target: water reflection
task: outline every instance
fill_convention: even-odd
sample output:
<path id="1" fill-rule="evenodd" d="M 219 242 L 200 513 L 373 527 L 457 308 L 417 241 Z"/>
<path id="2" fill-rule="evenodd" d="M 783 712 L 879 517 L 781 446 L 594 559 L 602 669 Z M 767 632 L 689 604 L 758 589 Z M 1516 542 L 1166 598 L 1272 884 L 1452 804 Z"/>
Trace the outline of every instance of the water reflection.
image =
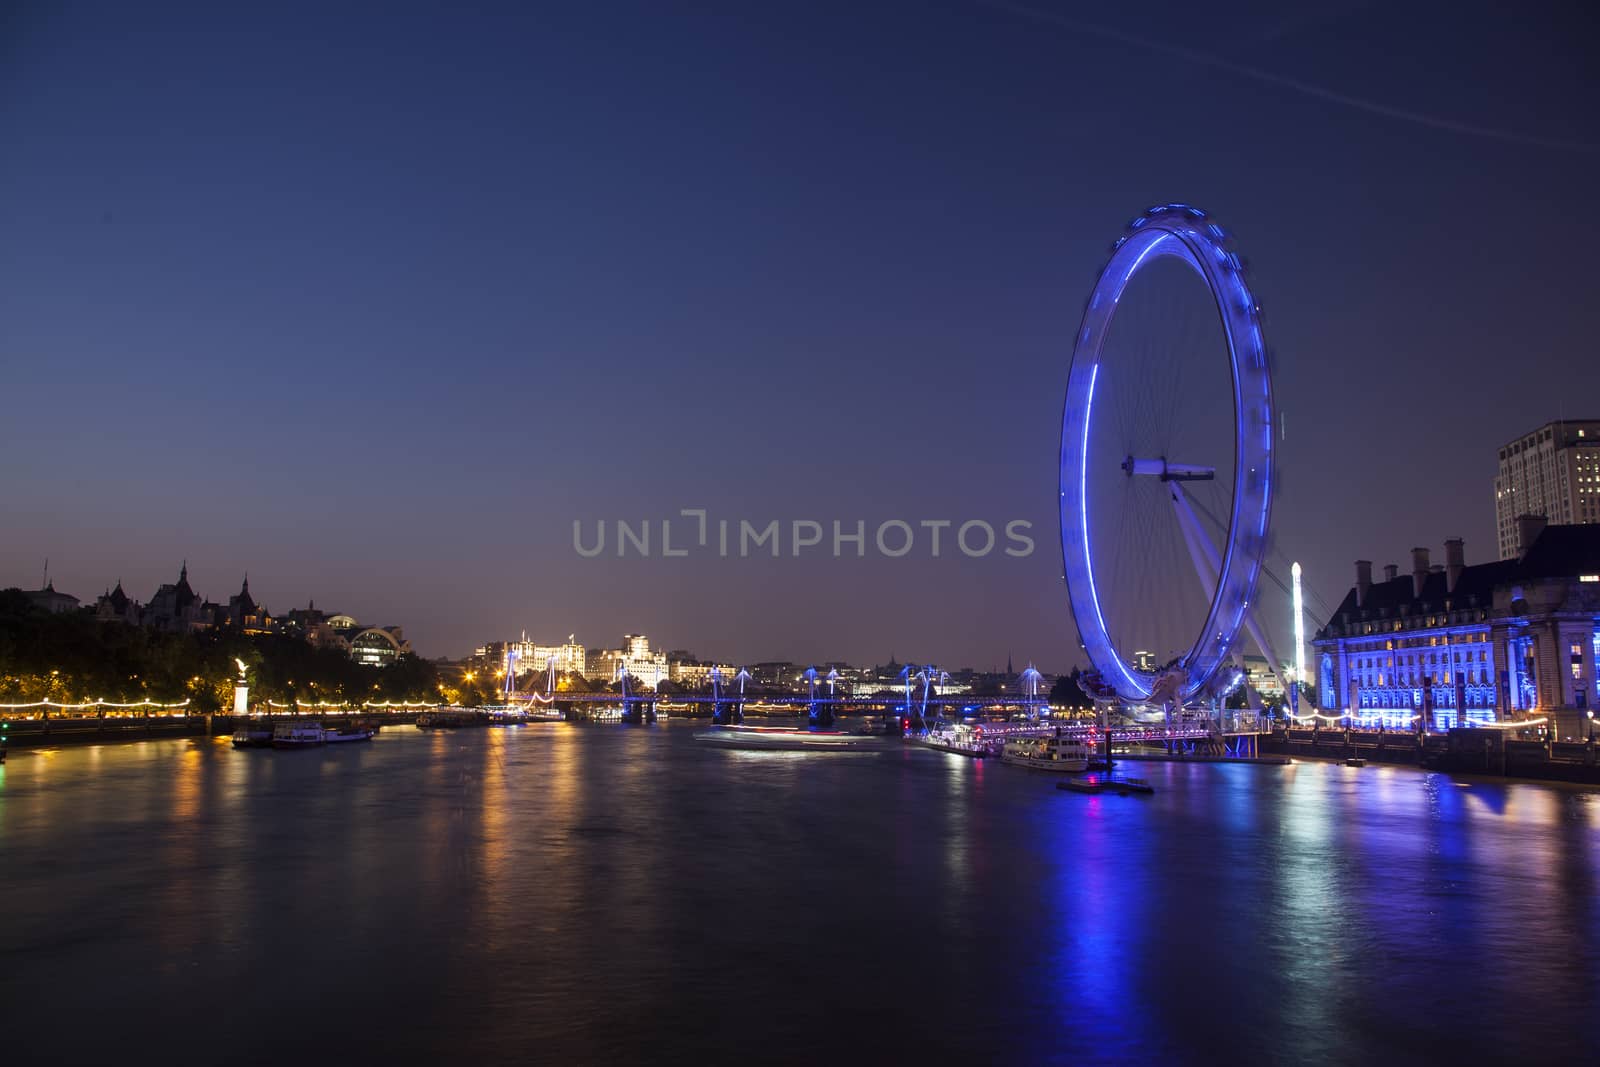
<path id="1" fill-rule="evenodd" d="M 427 733 L 387 729 L 372 743 L 293 753 L 234 751 L 225 744 L 178 742 L 17 753 L 0 769 L 1 915 L 8 988 L 73 989 L 100 1007 L 95 1028 L 73 1026 L 74 1000 L 37 999 L 37 1025 L 8 1033 L 14 1055 L 29 1060 L 35 1033 L 63 1035 L 79 1059 L 105 1058 L 164 1004 L 186 1005 L 186 1036 L 264 1063 L 291 1057 L 312 1041 L 321 1055 L 363 1059 L 389 1048 L 413 1059 L 528 1058 L 575 1062 L 697 1057 L 803 1061 L 920 1056 L 1018 1062 L 1120 1062 L 1580 1058 L 1592 1028 L 1572 1026 L 1600 995 L 1600 802 L 1582 791 L 1448 779 L 1403 768 L 1144 766 L 1154 797 L 1079 796 L 1054 790 L 1054 776 L 909 747 L 871 758 L 714 750 L 691 742 L 688 729 L 540 725 L 517 729 Z M 280 1003 L 286 994 L 361 1018 L 355 1031 L 333 1013 L 313 1015 L 300 1031 L 236 1040 L 240 1003 Z"/>

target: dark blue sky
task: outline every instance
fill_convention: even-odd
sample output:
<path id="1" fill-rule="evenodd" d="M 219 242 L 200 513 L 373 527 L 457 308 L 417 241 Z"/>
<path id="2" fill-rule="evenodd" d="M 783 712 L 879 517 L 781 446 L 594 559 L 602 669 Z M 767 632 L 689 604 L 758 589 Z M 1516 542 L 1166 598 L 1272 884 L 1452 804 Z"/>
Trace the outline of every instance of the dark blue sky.
<path id="1" fill-rule="evenodd" d="M 1031 658 L 1051 670 L 1078 659 L 1055 547 L 1055 461 L 1070 338 L 1110 241 L 1147 204 L 1182 199 L 1207 207 L 1235 232 L 1263 306 L 1287 425 L 1276 541 L 1335 602 L 1357 557 L 1402 562 L 1409 547 L 1464 535 L 1470 562 L 1495 555 L 1491 482 L 1497 445 L 1553 417 L 1600 414 L 1600 365 L 1593 341 L 1595 210 L 1593 27 L 1579 8 L 1349 4 L 1282 16 L 1275 4 L 1056 6 L 1067 24 L 999 6 L 951 4 L 602 4 L 363 8 L 352 5 L 21 5 L 0 18 L 0 435 L 6 505 L 0 583 L 35 587 L 46 555 L 58 587 L 88 598 L 119 578 L 142 600 L 186 558 L 199 592 L 224 600 L 248 568 L 255 594 L 277 612 L 315 599 L 374 623 L 401 623 L 425 655 L 455 654 L 516 631 L 614 645 L 625 630 L 729 660 L 919 657 L 975 667 Z M 1040 548 L 1028 558 L 580 560 L 571 547 L 572 519 L 658 519 L 698 505 L 729 519 L 1030 519 Z"/>

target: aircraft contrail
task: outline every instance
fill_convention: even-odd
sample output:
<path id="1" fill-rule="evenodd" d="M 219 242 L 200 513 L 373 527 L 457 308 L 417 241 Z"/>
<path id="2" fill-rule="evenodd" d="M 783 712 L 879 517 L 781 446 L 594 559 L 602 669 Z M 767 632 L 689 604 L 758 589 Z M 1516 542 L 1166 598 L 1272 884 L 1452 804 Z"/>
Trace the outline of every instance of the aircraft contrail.
<path id="1" fill-rule="evenodd" d="M 1087 35 L 1094 36 L 1181 58 L 1196 64 L 1223 70 L 1258 81 L 1294 90 L 1305 95 L 1397 120 L 1442 130 L 1510 143 L 1589 154 L 1600 154 L 1600 144 L 1546 137 L 1479 125 L 1391 106 L 1380 102 L 1353 96 L 1300 80 L 1229 60 L 1216 55 L 1185 46 L 1154 40 L 1113 28 L 1002 0 L 977 0 L 983 5 Z"/>

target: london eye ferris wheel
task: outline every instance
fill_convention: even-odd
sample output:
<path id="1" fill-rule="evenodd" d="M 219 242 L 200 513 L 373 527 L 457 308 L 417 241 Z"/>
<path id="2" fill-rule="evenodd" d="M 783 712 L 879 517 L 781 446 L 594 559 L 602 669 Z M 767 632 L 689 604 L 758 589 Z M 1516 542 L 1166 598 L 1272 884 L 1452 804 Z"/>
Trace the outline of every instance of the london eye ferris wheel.
<path id="1" fill-rule="evenodd" d="M 1267 546 L 1275 474 L 1273 396 L 1260 313 L 1228 234 L 1204 212 L 1186 204 L 1153 207 L 1134 220 L 1114 246 L 1087 301 L 1072 355 L 1061 435 L 1059 475 L 1061 544 L 1068 597 L 1082 644 L 1104 688 L 1124 703 L 1186 703 L 1218 695 L 1233 675 L 1222 666 L 1241 657 L 1241 628 L 1249 630 L 1268 657 L 1273 655 L 1250 611 Z"/>

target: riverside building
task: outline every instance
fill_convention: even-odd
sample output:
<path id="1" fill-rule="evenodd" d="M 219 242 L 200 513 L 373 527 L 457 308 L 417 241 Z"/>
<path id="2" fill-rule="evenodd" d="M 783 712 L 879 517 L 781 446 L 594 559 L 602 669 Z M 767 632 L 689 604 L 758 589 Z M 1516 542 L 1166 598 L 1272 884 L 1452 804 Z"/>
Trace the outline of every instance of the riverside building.
<path id="1" fill-rule="evenodd" d="M 1516 539 L 1528 547 L 1515 558 L 1467 566 L 1462 539 L 1446 540 L 1444 565 L 1431 563 L 1428 548 L 1413 548 L 1409 574 L 1391 563 L 1375 581 L 1370 560 L 1356 562 L 1356 580 L 1327 625 L 1314 636 L 1320 706 L 1366 724 L 1411 730 L 1419 720 L 1436 729 L 1513 718 L 1547 717 L 1557 737 L 1580 739 L 1588 735 L 1589 715 L 1600 701 L 1595 662 L 1600 658 L 1600 524 L 1547 525 L 1542 518 L 1523 516 Z"/>

